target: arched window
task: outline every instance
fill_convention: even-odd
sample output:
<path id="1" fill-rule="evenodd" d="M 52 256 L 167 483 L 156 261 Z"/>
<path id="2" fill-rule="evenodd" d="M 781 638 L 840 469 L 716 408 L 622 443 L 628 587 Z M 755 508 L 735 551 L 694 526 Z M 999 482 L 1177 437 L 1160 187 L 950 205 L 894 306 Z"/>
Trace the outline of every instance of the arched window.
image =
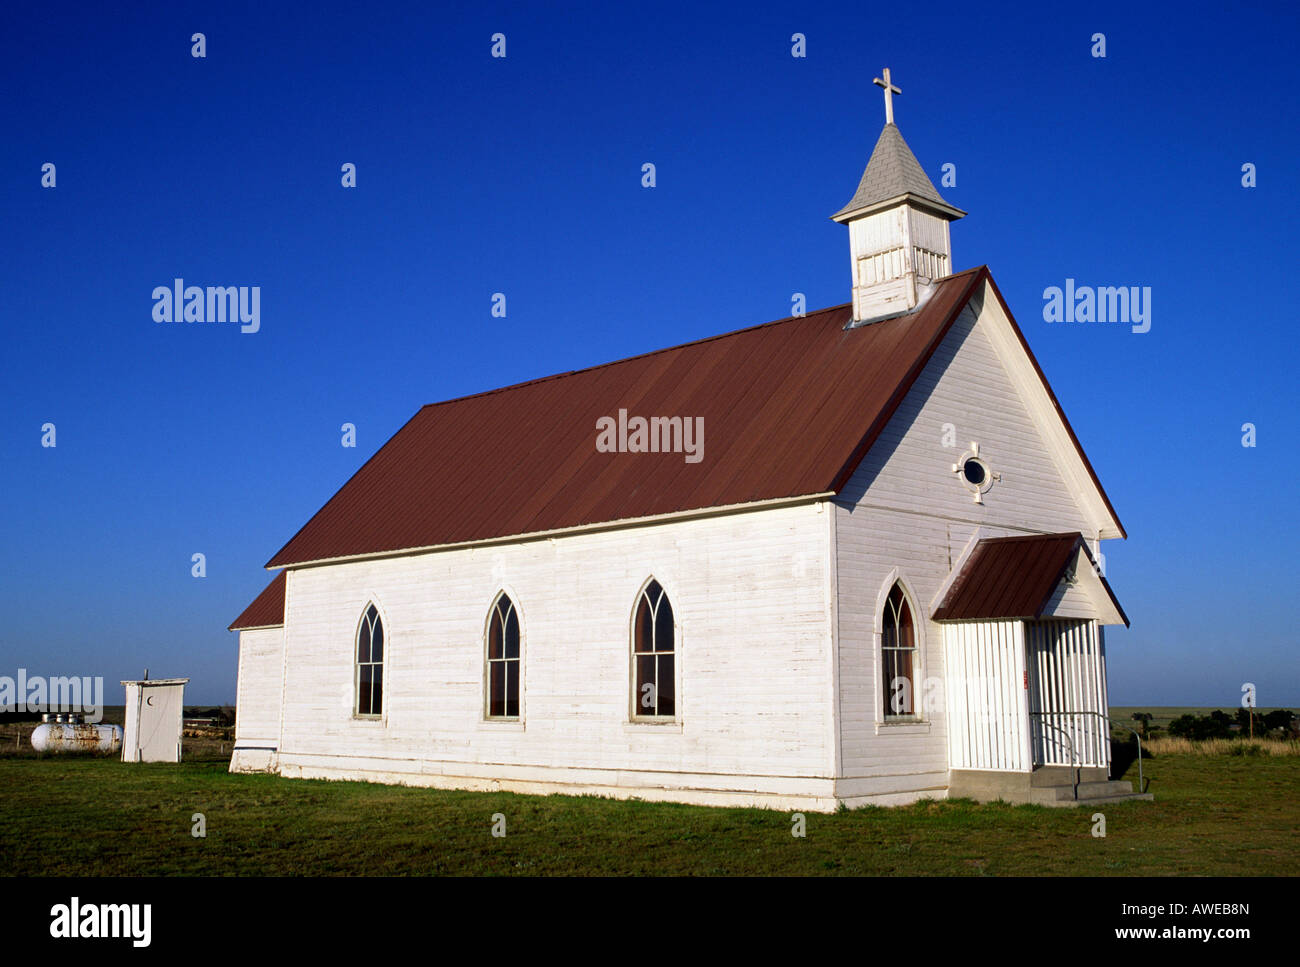
<path id="1" fill-rule="evenodd" d="M 917 667 L 916 640 L 911 607 L 900 583 L 895 583 L 886 601 L 882 618 L 882 653 L 884 717 L 888 718 L 913 717 L 915 713 L 915 682 L 914 671 Z"/>
<path id="2" fill-rule="evenodd" d="M 634 689 L 633 702 L 633 717 L 673 717 L 676 711 L 675 666 L 675 628 L 672 607 L 666 594 L 657 581 L 652 580 L 639 596 L 634 619 L 633 642 Z"/>
<path id="3" fill-rule="evenodd" d="M 380 617 L 374 605 L 370 603 L 364 614 L 357 632 L 356 714 L 362 716 L 378 716 L 382 714 L 384 633 Z"/>
<path id="4" fill-rule="evenodd" d="M 511 600 L 503 592 L 493 604 L 490 615 L 487 640 L 488 685 L 488 718 L 518 718 L 520 705 L 520 634 L 518 616 Z"/>

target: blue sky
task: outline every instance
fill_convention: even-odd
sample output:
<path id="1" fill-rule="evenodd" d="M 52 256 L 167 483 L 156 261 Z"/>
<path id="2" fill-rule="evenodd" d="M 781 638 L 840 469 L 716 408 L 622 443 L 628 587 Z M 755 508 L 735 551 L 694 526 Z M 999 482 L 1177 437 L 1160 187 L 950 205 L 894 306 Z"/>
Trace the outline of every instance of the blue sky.
<path id="1" fill-rule="evenodd" d="M 1236 704 L 1243 681 L 1258 684 L 1260 705 L 1300 704 L 1294 630 L 1297 457 L 1294 312 L 1289 295 L 1297 212 L 1296 9 L 1101 5 L 1087 9 L 927 5 L 924 24 L 898 5 L 591 5 L 587 6 L 278 4 L 55 5 L 13 7 L 0 40 L 3 363 L 0 674 L 104 675 L 112 703 L 125 676 L 190 676 L 189 702 L 233 702 L 238 641 L 224 629 L 271 577 L 261 566 L 420 405 L 782 318 L 797 290 L 813 309 L 849 301 L 847 233 L 826 218 L 851 196 L 884 118 L 875 76 L 892 67 L 899 127 L 936 185 L 945 162 L 957 167 L 947 199 L 970 213 L 952 229 L 956 268 L 988 263 L 1131 535 L 1107 545 L 1108 573 L 1134 625 L 1108 635 L 1113 704 Z M 195 284 L 261 285 L 261 331 L 153 323 L 151 291 L 179 276 Z M 1065 282 L 1152 287 L 1152 330 L 1042 322 L 1043 288 Z M 357 165 L 357 188 L 340 187 L 342 163 Z M 507 318 L 490 316 L 492 293 L 507 294 Z M 357 425 L 357 448 L 340 447 L 342 423 Z M 641 188 L 642 163 L 657 165 L 657 187 Z M 506 34 L 506 59 L 489 56 L 494 32 Z M 206 33 L 207 57 L 191 57 L 193 32 Z M 1242 164 L 1256 164 L 1258 187 L 1242 188 Z M 791 57 L 792 33 L 806 34 L 807 57 Z M 1257 447 L 1241 446 L 1243 422 L 1257 425 Z M 40 187 L 44 163 L 56 164 L 57 187 Z M 206 554 L 207 577 L 191 577 L 193 553 Z M 40 446 L 44 423 L 57 425 L 57 447 Z M 1095 32 L 1106 34 L 1106 58 L 1090 56 Z"/>

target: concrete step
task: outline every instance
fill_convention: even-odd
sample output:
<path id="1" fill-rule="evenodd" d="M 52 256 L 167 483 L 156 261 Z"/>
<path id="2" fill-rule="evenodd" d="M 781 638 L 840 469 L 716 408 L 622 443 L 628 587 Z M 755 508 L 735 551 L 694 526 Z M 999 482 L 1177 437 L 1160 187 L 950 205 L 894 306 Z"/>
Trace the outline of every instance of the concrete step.
<path id="1" fill-rule="evenodd" d="M 1141 794 L 1137 793 L 1130 793 L 1125 795 L 1109 796 L 1076 800 L 1065 800 L 1041 802 L 1037 804 L 1052 808 L 1069 808 L 1079 806 L 1094 806 L 1127 801 L 1152 801 L 1155 797 L 1150 793 Z"/>
<path id="2" fill-rule="evenodd" d="M 1107 781 L 1108 775 L 1106 769 L 1098 767 L 1083 767 L 1079 768 L 1062 766 L 1036 766 L 1030 777 L 1030 785 L 1034 788 L 1043 788 L 1061 786 L 1073 786 L 1076 780 L 1084 782 Z"/>
<path id="3" fill-rule="evenodd" d="M 1031 794 L 1035 801 L 1062 801 L 1080 799 L 1130 795 L 1134 792 L 1131 783 L 1120 780 L 1081 782 L 1076 789 L 1073 785 L 1066 785 L 1032 788 Z"/>
<path id="4" fill-rule="evenodd" d="M 1115 801 L 1137 798 L 1152 799 L 1150 794 L 1140 795 L 1134 792 L 1132 782 L 1121 780 L 1081 782 L 1077 788 L 1077 794 L 1074 786 L 1068 785 L 1030 788 L 1030 801 L 1045 805 L 1066 805 Z"/>
<path id="5" fill-rule="evenodd" d="M 952 798 L 970 798 L 980 802 L 1032 803 L 1052 807 L 1072 807 L 1078 805 L 1098 805 L 1135 799 L 1152 800 L 1151 794 L 1136 795 L 1130 780 L 1112 780 L 1107 778 L 1105 769 L 1095 769 L 1084 772 L 1078 788 L 1078 799 L 1073 782 L 1058 784 L 1067 770 L 1063 769 L 1040 776 L 1038 784 L 1031 784 L 1030 779 L 1040 772 L 997 772 L 985 770 L 954 770 L 950 771 L 948 791 Z"/>

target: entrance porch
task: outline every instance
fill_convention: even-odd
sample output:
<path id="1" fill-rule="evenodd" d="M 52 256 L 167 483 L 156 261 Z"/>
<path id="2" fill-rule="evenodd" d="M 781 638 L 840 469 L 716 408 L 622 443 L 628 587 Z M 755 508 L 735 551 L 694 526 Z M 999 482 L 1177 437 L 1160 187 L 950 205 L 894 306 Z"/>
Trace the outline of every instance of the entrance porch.
<path id="1" fill-rule="evenodd" d="M 1103 624 L 1128 623 L 1079 534 L 983 540 L 976 543 L 959 566 L 933 617 L 942 624 L 949 754 L 949 796 L 1060 806 L 1135 798 L 1130 782 L 1112 779 Z"/>

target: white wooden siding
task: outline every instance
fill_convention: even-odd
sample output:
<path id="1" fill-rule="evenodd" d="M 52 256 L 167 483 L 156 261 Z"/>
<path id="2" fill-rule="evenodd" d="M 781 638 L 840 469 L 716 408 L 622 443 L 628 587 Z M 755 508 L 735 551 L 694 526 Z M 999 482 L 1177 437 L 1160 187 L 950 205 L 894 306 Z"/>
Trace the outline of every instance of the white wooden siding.
<path id="1" fill-rule="evenodd" d="M 1031 768 L 1025 655 L 1024 624 L 1018 621 L 952 622 L 943 626 L 945 662 L 947 673 L 946 690 L 949 721 L 949 756 L 952 769 L 968 769 L 1029 772 Z"/>
<path id="2" fill-rule="evenodd" d="M 884 794 L 920 793 L 946 790 L 948 765 L 944 737 L 945 717 L 941 690 L 936 704 L 927 708 L 925 676 L 941 680 L 943 666 L 940 627 L 927 621 L 930 595 L 947 574 L 949 557 L 958 553 L 965 538 L 951 537 L 956 549 L 950 549 L 947 528 L 942 520 L 917 516 L 900 521 L 897 514 L 861 507 L 836 507 L 837 604 L 839 635 L 842 778 L 844 789 L 871 789 Z M 877 596 L 895 568 L 911 593 L 920 632 L 920 708 L 924 721 L 921 726 L 886 724 L 883 719 L 883 689 L 879 684 L 879 636 L 876 630 Z M 853 783 L 858 779 L 883 781 L 868 783 Z"/>
<path id="3" fill-rule="evenodd" d="M 984 328 L 994 325 L 991 319 L 979 320 L 970 307 L 964 310 L 840 497 L 973 524 L 999 524 L 1029 532 L 1079 531 L 1090 536 L 1089 522 L 1057 467 L 1027 409 L 1014 388 Z M 951 468 L 972 440 L 980 444 L 980 457 L 1001 477 L 983 497 L 983 504 L 977 504 Z M 945 425 L 954 427 L 955 446 L 944 446 Z"/>
<path id="4" fill-rule="evenodd" d="M 239 670 L 236 709 L 236 746 L 247 745 L 274 747 L 278 743 L 280 731 L 280 711 L 283 632 L 282 628 L 267 628 L 241 631 L 239 637 Z"/>
<path id="5" fill-rule="evenodd" d="M 1095 619 L 1099 617 L 1096 607 L 1087 592 L 1078 584 L 1068 584 L 1062 581 L 1052 595 L 1044 611 L 1044 616 L 1068 618 Z"/>
<path id="6" fill-rule="evenodd" d="M 666 788 L 701 790 L 700 795 L 803 796 L 811 808 L 832 808 L 834 726 L 829 606 L 830 509 L 819 503 L 503 545 L 302 569 L 292 572 L 286 609 L 284 711 L 279 764 L 286 775 L 337 775 L 456 785 L 528 783 L 647 795 Z M 630 624 L 637 593 L 652 574 L 666 588 L 677 620 L 678 722 L 666 724 L 630 724 Z M 503 587 L 519 609 L 522 633 L 523 697 L 520 723 L 483 721 L 484 621 L 489 606 Z M 386 638 L 382 720 L 357 720 L 353 712 L 353 638 L 362 609 L 373 600 L 383 617 Z"/>

